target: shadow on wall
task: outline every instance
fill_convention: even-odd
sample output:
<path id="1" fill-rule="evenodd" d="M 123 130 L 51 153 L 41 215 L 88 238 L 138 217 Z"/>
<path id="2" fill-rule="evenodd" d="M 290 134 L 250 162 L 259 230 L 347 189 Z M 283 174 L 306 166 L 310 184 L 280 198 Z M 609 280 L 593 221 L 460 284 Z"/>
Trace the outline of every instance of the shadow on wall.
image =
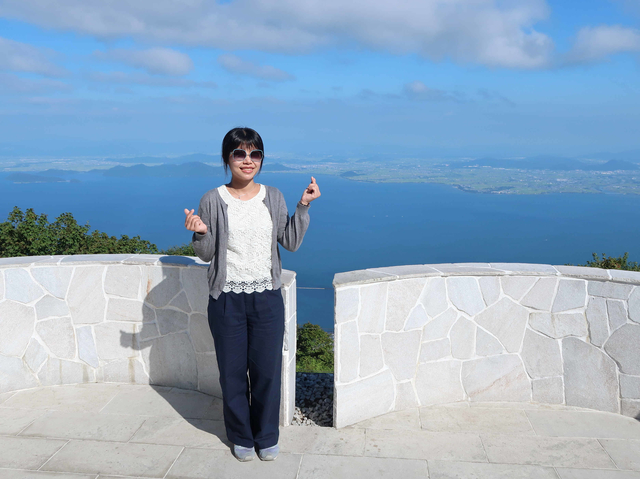
<path id="1" fill-rule="evenodd" d="M 187 268 L 175 266 L 195 266 L 197 262 L 187 257 L 165 256 L 159 258 L 160 268 L 145 268 L 148 276 L 143 284 L 142 322 L 136 324 L 134 330 L 120 330 L 120 348 L 138 350 L 144 366 L 138 361 L 129 360 L 129 381 L 133 383 L 148 382 L 159 395 L 183 418 L 195 427 L 216 436 L 224 443 L 229 445 L 224 428 L 222 412 L 222 395 L 219 384 L 217 363 L 213 339 L 210 330 L 206 313 L 209 295 L 206 268 Z"/>

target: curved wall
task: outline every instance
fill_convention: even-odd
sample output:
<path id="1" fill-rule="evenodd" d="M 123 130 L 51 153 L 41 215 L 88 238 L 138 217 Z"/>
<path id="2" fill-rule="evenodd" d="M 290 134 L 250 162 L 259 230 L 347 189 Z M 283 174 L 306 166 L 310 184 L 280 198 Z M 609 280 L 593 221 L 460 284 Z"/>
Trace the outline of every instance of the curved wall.
<path id="1" fill-rule="evenodd" d="M 153 255 L 78 255 L 7 258 L 0 258 L 0 393 L 32 387 L 91 382 L 112 382 L 163 385 L 195 390 L 221 397 L 215 351 L 206 313 L 208 302 L 207 264 L 197 258 Z M 295 272 L 283 271 L 283 295 L 286 316 L 283 361 L 281 425 L 290 425 L 294 410 L 295 390 L 295 339 L 296 327 Z"/>
<path id="2" fill-rule="evenodd" d="M 579 267 L 524 264 L 446 264 L 404 266 L 339 273 L 335 277 L 335 366 L 334 426 L 341 427 L 388 412 L 414 407 L 462 401 L 483 401 L 532 402 L 576 406 L 640 417 L 640 273 Z"/>

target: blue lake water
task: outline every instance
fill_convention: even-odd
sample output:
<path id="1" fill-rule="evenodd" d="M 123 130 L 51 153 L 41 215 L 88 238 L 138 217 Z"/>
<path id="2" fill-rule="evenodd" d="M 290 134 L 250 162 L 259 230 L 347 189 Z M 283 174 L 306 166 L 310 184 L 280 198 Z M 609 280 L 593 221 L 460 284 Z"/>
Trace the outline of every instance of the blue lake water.
<path id="1" fill-rule="evenodd" d="M 486 195 L 463 192 L 449 186 L 425 184 L 381 184 L 361 183 L 330 176 L 317 176 L 322 195 L 310 208 L 311 224 L 301 248 L 295 254 L 282 250 L 283 267 L 297 272 L 298 286 L 323 289 L 298 289 L 298 323 L 313 322 L 328 330 L 333 330 L 333 275 L 338 272 L 384 266 L 454 262 L 524 262 L 558 264 L 579 264 L 591 259 L 592 251 L 616 256 L 628 251 L 632 260 L 640 261 L 640 196 L 567 194 L 551 195 Z M 0 174 L 0 221 L 4 221 L 13 206 L 47 214 L 50 222 L 63 212 L 70 211 L 78 222 L 112 235 L 141 236 L 162 248 L 190 241 L 191 233 L 184 229 L 184 207 L 197 209 L 201 195 L 225 182 L 225 178 L 106 178 L 98 175 L 82 176 L 81 183 L 15 184 L 3 180 Z M 258 181 L 280 188 L 292 212 L 309 180 L 308 176 L 298 174 L 264 173 Z"/>

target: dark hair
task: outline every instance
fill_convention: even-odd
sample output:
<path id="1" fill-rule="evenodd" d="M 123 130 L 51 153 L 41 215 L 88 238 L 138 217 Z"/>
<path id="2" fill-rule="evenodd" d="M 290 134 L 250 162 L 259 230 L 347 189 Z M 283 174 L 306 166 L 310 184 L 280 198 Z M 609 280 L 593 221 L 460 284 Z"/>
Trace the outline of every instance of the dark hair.
<path id="1" fill-rule="evenodd" d="M 263 159 L 260 165 L 258 172 L 260 172 L 264 161 L 264 150 L 263 141 L 259 134 L 254 129 L 243 127 L 231 129 L 225 136 L 222 142 L 222 159 L 225 172 L 226 174 L 228 170 L 229 157 L 233 150 L 242 146 L 247 147 L 252 147 L 263 151 Z"/>

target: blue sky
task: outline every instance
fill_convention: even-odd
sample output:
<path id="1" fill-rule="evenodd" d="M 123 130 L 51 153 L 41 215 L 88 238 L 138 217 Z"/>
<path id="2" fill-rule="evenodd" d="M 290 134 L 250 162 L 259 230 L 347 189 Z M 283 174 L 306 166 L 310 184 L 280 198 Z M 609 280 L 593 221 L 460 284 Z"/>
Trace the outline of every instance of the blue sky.
<path id="1" fill-rule="evenodd" d="M 236 0 L 220 2 L 200 0 L 55 0 L 0 0 L 0 156 L 171 155 L 199 152 L 217 153 L 223 133 L 234 126 L 247 125 L 260 131 L 270 151 L 293 156 L 396 154 L 430 156 L 477 156 L 584 155 L 640 149 L 640 1 L 448 0 L 270 0 Z"/>

